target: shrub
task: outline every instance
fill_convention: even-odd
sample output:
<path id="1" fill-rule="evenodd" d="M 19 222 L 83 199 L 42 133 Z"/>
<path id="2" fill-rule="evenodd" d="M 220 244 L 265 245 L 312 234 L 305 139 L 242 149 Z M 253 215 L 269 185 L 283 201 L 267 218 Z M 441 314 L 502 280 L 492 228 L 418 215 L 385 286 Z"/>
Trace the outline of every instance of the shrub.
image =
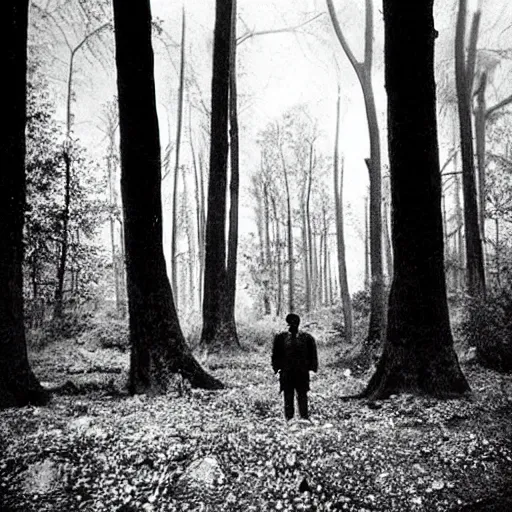
<path id="1" fill-rule="evenodd" d="M 458 335 L 471 346 L 476 346 L 478 361 L 484 366 L 501 371 L 508 372 L 512 371 L 512 291 L 509 287 L 489 291 L 486 301 L 480 300 L 467 300 L 464 317 L 458 329 Z"/>
<path id="2" fill-rule="evenodd" d="M 352 305 L 353 311 L 356 316 L 368 316 L 370 312 L 370 292 L 367 290 L 359 290 L 353 294 L 352 299 Z"/>

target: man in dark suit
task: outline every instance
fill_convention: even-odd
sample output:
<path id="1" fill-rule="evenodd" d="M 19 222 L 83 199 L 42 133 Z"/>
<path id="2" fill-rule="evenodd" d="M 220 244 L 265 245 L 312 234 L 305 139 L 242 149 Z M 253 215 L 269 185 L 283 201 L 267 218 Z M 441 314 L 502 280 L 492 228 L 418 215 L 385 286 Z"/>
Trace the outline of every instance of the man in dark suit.
<path id="1" fill-rule="evenodd" d="M 272 361 L 272 366 L 275 373 L 280 372 L 280 389 L 284 394 L 285 417 L 289 421 L 294 415 L 294 397 L 296 391 L 299 413 L 302 419 L 308 419 L 308 400 L 307 393 L 309 389 L 309 371 L 317 372 L 318 362 L 316 344 L 314 338 L 309 334 L 299 330 L 300 319 L 298 315 L 291 313 L 286 316 L 286 321 L 289 326 L 288 332 L 284 331 L 276 335 L 273 342 Z"/>

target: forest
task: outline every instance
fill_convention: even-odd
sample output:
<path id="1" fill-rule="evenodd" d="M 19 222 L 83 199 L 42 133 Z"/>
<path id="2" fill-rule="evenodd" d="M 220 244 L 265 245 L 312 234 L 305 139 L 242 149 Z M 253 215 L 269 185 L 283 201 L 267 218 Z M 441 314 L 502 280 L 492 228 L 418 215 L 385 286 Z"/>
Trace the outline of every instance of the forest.
<path id="1" fill-rule="evenodd" d="M 506 0 L 415 0 L 260 0 L 171 1 L 163 0 L 3 0 L 0 51 L 5 76 L 0 165 L 0 511 L 240 511 L 293 510 L 406 511 L 496 511 L 512 509 L 512 5 Z M 315 357 L 306 370 L 307 389 L 298 381 L 299 347 L 304 338 Z M 276 363 L 278 338 L 294 356 Z M 300 418 L 288 414 L 296 392 Z M 301 315 L 297 335 L 290 314 Z"/>

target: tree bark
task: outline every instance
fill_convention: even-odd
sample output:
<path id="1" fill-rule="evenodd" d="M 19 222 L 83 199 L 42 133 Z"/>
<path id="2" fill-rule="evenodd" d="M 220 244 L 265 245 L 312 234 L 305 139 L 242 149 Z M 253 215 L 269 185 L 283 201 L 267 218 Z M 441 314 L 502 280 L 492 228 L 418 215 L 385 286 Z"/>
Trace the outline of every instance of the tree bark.
<path id="1" fill-rule="evenodd" d="M 389 301 L 387 331 L 382 358 L 362 395 L 371 399 L 386 398 L 392 394 L 405 392 L 438 396 L 456 396 L 469 391 L 469 386 L 461 370 L 453 347 L 446 293 L 441 205 L 441 182 L 438 152 L 434 71 L 434 41 L 436 36 L 433 17 L 433 0 L 422 0 L 412 3 L 399 0 L 384 0 L 385 42 L 385 76 L 388 101 L 388 134 L 393 210 L 392 237 L 395 260 L 394 274 Z"/>
<path id="2" fill-rule="evenodd" d="M 338 266 L 340 292 L 343 310 L 345 333 L 346 341 L 351 343 L 353 335 L 353 316 L 351 299 L 348 284 L 344 230 L 343 199 L 343 161 L 340 167 L 339 158 L 339 135 L 340 113 L 340 90 L 338 86 L 338 94 L 337 99 L 335 140 L 333 164 L 334 186 L 334 196 L 336 223 Z"/>
<path id="3" fill-rule="evenodd" d="M 479 211 L 479 216 L 480 234 L 483 246 L 485 249 L 485 197 L 486 177 L 485 173 L 486 147 L 486 119 L 485 115 L 486 111 L 486 101 L 485 97 L 487 82 L 487 74 L 483 73 L 480 79 L 480 83 L 476 95 L 477 105 L 474 113 L 476 154 L 477 162 L 478 189 Z"/>
<path id="4" fill-rule="evenodd" d="M 5 0 L 3 6 L 3 15 L 0 19 L 0 55 L 5 75 L 8 79 L 4 81 L 3 91 L 5 96 L 1 120 L 3 139 L 0 148 L 0 220 L 0 281 L 2 288 L 0 295 L 0 408 L 25 406 L 29 404 L 42 405 L 48 401 L 48 396 L 31 370 L 28 360 L 24 324 L 23 277 L 23 230 L 26 195 L 25 166 L 25 145 L 27 66 L 26 60 L 27 52 L 28 0 Z"/>
<path id="5" fill-rule="evenodd" d="M 222 388 L 222 383 L 204 371 L 193 356 L 182 334 L 166 269 L 162 238 L 161 169 L 159 133 L 154 84 L 154 61 L 151 43 L 151 14 L 149 0 L 131 3 L 121 0 L 113 0 L 115 27 L 116 57 L 121 139 L 122 196 L 125 219 L 125 233 L 130 340 L 131 344 L 129 387 L 130 393 L 165 393 L 168 387 L 170 374 L 178 372 L 194 386 L 215 389 Z"/>
<path id="6" fill-rule="evenodd" d="M 232 19 L 232 0 L 217 0 L 214 38 L 211 112 L 210 172 L 209 176 L 206 230 L 205 275 L 204 279 L 203 324 L 201 343 L 214 349 L 226 346 L 238 346 L 238 340 L 235 323 L 230 311 L 230 303 L 227 292 L 228 279 L 226 264 L 226 203 L 228 144 L 228 127 L 231 31 Z"/>
<path id="7" fill-rule="evenodd" d="M 455 67 L 457 99 L 459 114 L 460 138 L 463 178 L 464 219 L 466 251 L 467 289 L 470 296 L 474 298 L 485 298 L 485 278 L 482 245 L 479 226 L 477 196 L 473 148 L 473 138 L 471 113 L 474 59 L 473 52 L 469 52 L 467 63 L 465 56 L 465 45 L 467 0 L 459 0 L 459 9 L 457 21 L 455 43 Z M 476 46 L 475 36 L 473 34 L 471 39 Z M 477 30 L 473 29 L 472 34 Z"/>
<path id="8" fill-rule="evenodd" d="M 236 326 L 235 319 L 236 291 L 237 265 L 238 239 L 239 195 L 239 133 L 237 99 L 237 68 L 236 64 L 237 56 L 236 34 L 237 4 L 236 0 L 233 0 L 231 19 L 230 62 L 229 83 L 229 109 L 230 141 L 230 162 L 231 166 L 230 187 L 230 199 L 228 245 L 227 270 L 227 292 L 228 308 L 226 321 L 231 323 Z"/>

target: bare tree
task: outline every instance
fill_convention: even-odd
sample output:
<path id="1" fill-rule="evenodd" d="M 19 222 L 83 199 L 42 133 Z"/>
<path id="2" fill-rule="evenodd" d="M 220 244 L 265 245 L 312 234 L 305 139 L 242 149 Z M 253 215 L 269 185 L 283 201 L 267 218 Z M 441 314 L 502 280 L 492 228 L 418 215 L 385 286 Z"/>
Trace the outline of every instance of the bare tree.
<path id="1" fill-rule="evenodd" d="M 353 334 L 353 322 L 352 307 L 348 284 L 346 261 L 344 227 L 343 202 L 343 160 L 340 167 L 339 156 L 339 136 L 340 114 L 340 88 L 338 87 L 336 114 L 336 124 L 334 154 L 333 164 L 334 186 L 334 196 L 336 225 L 338 268 L 340 292 L 343 308 L 345 332 L 345 337 L 348 342 L 351 342 Z"/>
<path id="2" fill-rule="evenodd" d="M 342 31 L 332 0 L 326 0 L 333 27 L 337 37 L 359 80 L 364 100 L 368 125 L 370 144 L 370 158 L 366 160 L 370 178 L 370 203 L 369 207 L 370 225 L 370 250 L 371 298 L 370 321 L 368 336 L 368 342 L 374 342 L 382 338 L 385 321 L 385 305 L 383 271 L 382 254 L 382 218 L 381 203 L 382 197 L 381 186 L 381 155 L 379 130 L 372 81 L 373 43 L 373 0 L 365 0 L 365 34 L 364 59 L 359 63 L 347 42 Z"/>
<path id="3" fill-rule="evenodd" d="M 473 147 L 473 134 L 471 114 L 472 96 L 476 50 L 476 44 L 480 19 L 480 10 L 475 13 L 472 24 L 468 51 L 466 56 L 465 40 L 466 34 L 467 0 L 459 0 L 459 7 L 457 21 L 455 41 L 455 67 L 457 98 L 459 114 L 460 139 L 463 177 L 464 219 L 466 250 L 467 284 L 468 292 L 473 298 L 485 297 L 485 276 L 481 234 L 479 223 Z"/>
<path id="4" fill-rule="evenodd" d="M 185 10 L 183 7 L 182 16 L 182 33 L 180 49 L 180 61 L 177 118 L 176 138 L 175 149 L 175 164 L 173 180 L 172 222 L 171 239 L 171 284 L 175 298 L 178 294 L 177 270 L 176 263 L 176 254 L 178 231 L 178 182 L 180 166 L 180 157 L 183 116 L 184 90 L 185 68 L 185 35 L 186 27 Z"/>

